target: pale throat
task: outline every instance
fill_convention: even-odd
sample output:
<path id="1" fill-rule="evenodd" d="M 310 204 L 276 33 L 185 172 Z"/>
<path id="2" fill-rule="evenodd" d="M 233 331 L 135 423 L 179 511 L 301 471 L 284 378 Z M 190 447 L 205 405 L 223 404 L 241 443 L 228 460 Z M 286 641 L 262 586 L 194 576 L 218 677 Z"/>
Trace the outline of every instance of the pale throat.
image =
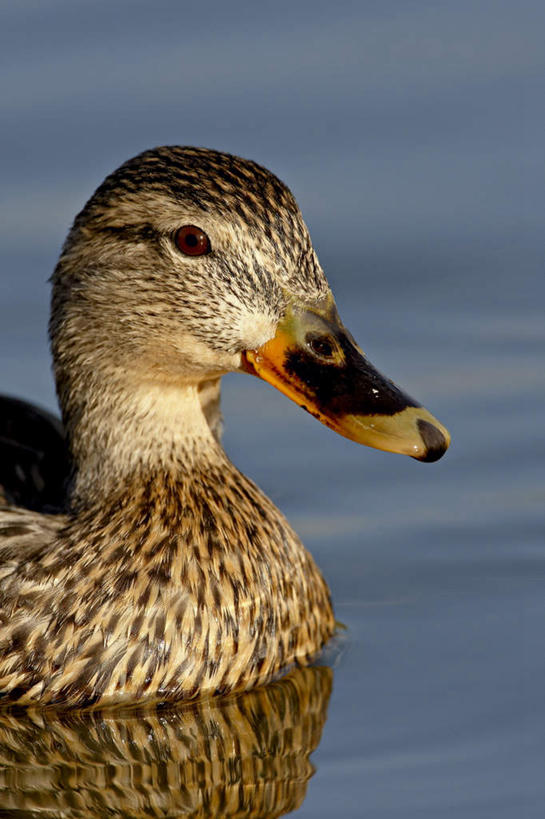
<path id="1" fill-rule="evenodd" d="M 86 405 L 77 426 L 73 431 L 73 452 L 77 465 L 73 496 L 80 500 L 96 501 L 100 496 L 109 497 L 115 495 L 131 482 L 140 481 L 159 475 L 187 478 L 191 470 L 212 459 L 226 458 L 220 443 L 221 417 L 219 407 L 220 377 L 192 383 L 172 384 L 149 382 L 134 383 L 128 378 L 93 396 L 93 401 Z"/>

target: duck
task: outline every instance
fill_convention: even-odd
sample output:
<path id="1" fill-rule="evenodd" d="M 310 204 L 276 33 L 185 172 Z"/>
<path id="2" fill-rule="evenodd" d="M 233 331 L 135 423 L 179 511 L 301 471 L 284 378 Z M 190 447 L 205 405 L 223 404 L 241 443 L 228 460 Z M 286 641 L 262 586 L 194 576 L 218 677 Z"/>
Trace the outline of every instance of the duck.
<path id="1" fill-rule="evenodd" d="M 225 373 L 244 372 L 267 381 L 331 429 L 357 443 L 434 462 L 448 449 L 450 434 L 438 420 L 370 363 L 342 322 L 293 193 L 274 174 L 253 161 L 205 148 L 163 146 L 140 153 L 106 177 L 73 222 L 52 277 L 50 335 L 54 372 L 70 466 L 64 510 L 55 514 L 5 503 L 0 510 L 0 700 L 11 705 L 88 708 L 183 701 L 252 689 L 312 663 L 336 630 L 330 591 L 317 565 L 281 512 L 229 459 L 221 444 L 220 382 Z"/>

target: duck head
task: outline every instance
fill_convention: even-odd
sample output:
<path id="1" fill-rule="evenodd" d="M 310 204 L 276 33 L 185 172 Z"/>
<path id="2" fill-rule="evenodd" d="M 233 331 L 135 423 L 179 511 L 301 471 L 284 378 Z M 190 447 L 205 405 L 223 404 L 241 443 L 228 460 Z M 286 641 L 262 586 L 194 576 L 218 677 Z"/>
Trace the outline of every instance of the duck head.
<path id="1" fill-rule="evenodd" d="M 226 154 L 195 148 L 167 147 L 150 150 L 127 162 L 105 180 L 75 220 L 54 275 L 51 333 L 59 394 L 69 429 L 105 378 L 116 381 L 118 395 L 139 387 L 174 389 L 209 381 L 230 371 L 244 371 L 263 378 L 332 429 L 359 443 L 433 462 L 442 456 L 449 444 L 449 433 L 431 414 L 373 367 L 339 319 L 335 304 L 294 197 L 284 184 L 260 165 Z"/>

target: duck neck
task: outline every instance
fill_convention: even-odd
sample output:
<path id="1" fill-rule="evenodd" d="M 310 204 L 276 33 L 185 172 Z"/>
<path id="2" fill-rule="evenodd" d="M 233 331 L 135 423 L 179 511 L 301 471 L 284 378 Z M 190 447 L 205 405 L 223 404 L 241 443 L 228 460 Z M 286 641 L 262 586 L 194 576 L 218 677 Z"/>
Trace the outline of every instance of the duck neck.
<path id="1" fill-rule="evenodd" d="M 144 383 L 134 384 L 127 378 L 120 376 L 108 383 L 108 389 L 92 389 L 92 399 L 81 402 L 68 402 L 64 414 L 75 468 L 70 501 L 74 508 L 91 508 L 124 494 L 137 483 L 145 483 L 154 476 L 172 477 L 179 481 L 190 480 L 192 472 L 197 471 L 208 462 L 228 461 L 219 440 L 221 431 L 220 396 L 220 377 L 185 384 Z"/>

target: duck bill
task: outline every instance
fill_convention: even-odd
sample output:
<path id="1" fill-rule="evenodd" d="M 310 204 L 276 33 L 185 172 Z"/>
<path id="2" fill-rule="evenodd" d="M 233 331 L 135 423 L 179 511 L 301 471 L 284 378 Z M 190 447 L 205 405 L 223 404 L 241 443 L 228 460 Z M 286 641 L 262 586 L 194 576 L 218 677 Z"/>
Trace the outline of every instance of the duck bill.
<path id="1" fill-rule="evenodd" d="M 327 426 L 355 442 L 386 451 L 408 455 L 421 461 L 429 462 L 437 460 L 444 454 L 450 443 L 449 433 L 430 413 L 383 375 L 370 363 L 341 322 L 334 305 L 330 303 L 325 309 L 291 308 L 278 327 L 275 336 L 258 349 L 245 351 L 242 356 L 242 369 L 267 381 Z"/>

